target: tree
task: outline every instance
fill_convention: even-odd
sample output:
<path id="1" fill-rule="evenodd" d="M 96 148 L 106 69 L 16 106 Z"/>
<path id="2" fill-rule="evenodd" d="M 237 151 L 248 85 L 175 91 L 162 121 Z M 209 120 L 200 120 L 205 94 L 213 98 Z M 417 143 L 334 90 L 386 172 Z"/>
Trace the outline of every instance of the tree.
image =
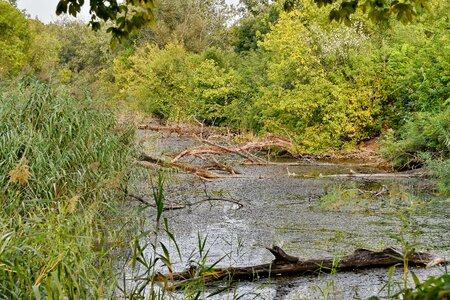
<path id="1" fill-rule="evenodd" d="M 54 25 L 46 25 L 37 20 L 29 20 L 31 41 L 28 48 L 27 55 L 27 64 L 30 71 L 37 75 L 41 79 L 50 79 L 57 68 L 59 64 L 59 60 L 58 55 L 62 44 L 57 40 L 56 29 Z"/>
<path id="2" fill-rule="evenodd" d="M 155 43 L 162 47 L 172 42 L 183 44 L 187 51 L 201 52 L 209 47 L 216 47 L 223 48 L 228 45 L 228 35 L 227 22 L 230 18 L 231 14 L 231 10 L 224 0 L 159 0 L 157 8 L 154 10 L 155 16 L 155 26 L 147 27 L 140 32 L 137 38 L 139 44 L 144 44 L 150 41 Z"/>
<path id="3" fill-rule="evenodd" d="M 429 8 L 429 0 L 406 0 L 402 1 L 394 0 L 346 0 L 342 1 L 338 0 L 313 0 L 316 5 L 320 7 L 328 5 L 337 6 L 330 11 L 329 16 L 330 21 L 344 22 L 347 26 L 351 24 L 350 18 L 357 10 L 361 10 L 365 14 L 373 21 L 386 21 L 391 17 L 395 17 L 400 21 L 405 24 L 409 23 L 415 20 L 422 11 Z M 303 0 L 284 0 L 283 7 L 286 11 L 291 11 L 302 4 Z"/>
<path id="4" fill-rule="evenodd" d="M 25 17 L 18 9 L 7 2 L 2 0 L 0 0 L 0 77 L 19 71 L 26 61 L 26 51 L 30 41 L 30 36 L 28 23 Z"/>
<path id="5" fill-rule="evenodd" d="M 93 30 L 99 30 L 101 26 L 101 21 L 107 22 L 112 25 L 106 30 L 112 34 L 112 43 L 114 44 L 128 38 L 129 34 L 137 31 L 147 25 L 154 23 L 155 19 L 154 12 L 156 5 L 156 0 L 126 0 L 122 3 L 117 0 L 90 0 L 90 11 L 91 19 L 89 24 Z M 338 0 L 313 0 L 317 6 L 321 7 L 327 5 L 336 5 L 329 14 L 329 20 L 342 21 L 348 25 L 351 23 L 350 16 L 359 10 L 366 14 L 374 21 L 383 21 L 395 16 L 400 21 L 404 23 L 409 23 L 416 19 L 419 13 L 428 8 L 428 4 L 429 0 L 406 0 L 402 1 L 394 0 L 345 0 L 341 2 Z M 57 15 L 67 13 L 73 16 L 77 16 L 86 0 L 60 0 L 57 6 L 56 11 Z M 283 6 L 284 10 L 289 11 L 302 6 L 303 0 L 280 0 Z M 242 3 L 248 7 L 255 7 L 254 1 L 248 0 L 243 0 Z"/>

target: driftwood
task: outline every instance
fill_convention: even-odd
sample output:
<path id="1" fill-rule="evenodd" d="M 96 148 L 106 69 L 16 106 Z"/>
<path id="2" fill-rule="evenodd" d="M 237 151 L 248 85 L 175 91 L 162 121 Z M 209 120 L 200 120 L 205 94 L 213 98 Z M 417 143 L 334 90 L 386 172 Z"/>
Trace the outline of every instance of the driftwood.
<path id="1" fill-rule="evenodd" d="M 192 174 L 206 180 L 221 178 L 236 177 L 237 171 L 232 172 L 231 168 L 224 168 L 220 166 L 205 167 L 207 168 L 198 167 L 187 164 L 174 162 L 170 162 L 159 158 L 155 158 L 143 153 L 141 153 L 138 160 L 160 166 L 164 168 L 178 169 L 185 173 Z M 233 175 L 221 174 L 215 173 L 210 171 L 212 169 L 217 169 L 231 173 Z"/>
<path id="2" fill-rule="evenodd" d="M 236 147 L 222 145 L 200 137 L 196 136 L 199 141 L 208 146 L 203 146 L 184 150 L 173 158 L 172 162 L 176 162 L 181 158 L 187 156 L 192 156 L 204 154 L 213 154 L 217 155 L 224 154 L 235 154 L 242 157 L 248 161 L 255 164 L 268 164 L 267 161 L 250 153 L 249 150 L 260 149 L 271 147 L 276 147 L 287 151 L 294 156 L 293 148 L 293 144 L 290 142 L 274 136 L 269 136 L 259 140 L 249 142 L 243 145 Z"/>
<path id="3" fill-rule="evenodd" d="M 153 280 L 166 282 L 166 288 L 171 289 L 176 289 L 181 288 L 191 281 L 198 280 L 205 282 L 220 280 L 226 278 L 232 280 L 246 279 L 251 280 L 263 277 L 271 277 L 283 275 L 300 275 L 321 272 L 328 272 L 333 269 L 344 270 L 349 270 L 380 267 L 387 267 L 398 264 L 402 264 L 407 260 L 409 266 L 433 266 L 439 264 L 444 263 L 444 259 L 437 259 L 429 253 L 413 252 L 406 255 L 396 249 L 388 248 L 378 252 L 364 249 L 358 249 L 352 254 L 343 257 L 339 259 L 331 258 L 303 260 L 286 254 L 281 248 L 275 246 L 272 248 L 267 248 L 276 258 L 270 263 L 260 265 L 244 267 L 215 268 L 203 270 L 193 267 L 183 272 L 171 274 L 170 280 L 172 284 L 168 286 L 168 277 L 159 274 L 153 278 Z"/>
<path id="4" fill-rule="evenodd" d="M 341 174 L 323 175 L 321 174 L 317 177 L 324 178 L 354 178 L 375 179 L 388 179 L 407 178 L 422 177 L 427 176 L 427 174 L 423 172 L 410 172 L 406 173 L 371 173 L 373 174 L 367 173 L 357 173 Z"/>

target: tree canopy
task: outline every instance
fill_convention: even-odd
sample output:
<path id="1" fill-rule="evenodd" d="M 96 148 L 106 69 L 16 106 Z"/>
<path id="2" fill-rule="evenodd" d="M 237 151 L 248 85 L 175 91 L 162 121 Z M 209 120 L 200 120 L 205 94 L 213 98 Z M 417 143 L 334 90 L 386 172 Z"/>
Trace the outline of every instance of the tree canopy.
<path id="1" fill-rule="evenodd" d="M 110 26 L 107 31 L 111 33 L 113 38 L 113 42 L 118 42 L 128 37 L 130 33 L 135 32 L 147 25 L 154 23 L 155 19 L 154 11 L 156 6 L 156 0 L 128 0 L 121 2 L 114 0 L 91 0 L 89 4 L 90 8 L 89 12 L 91 17 L 90 25 L 94 31 L 100 29 L 102 21 L 109 22 Z M 400 21 L 405 24 L 414 21 L 420 12 L 428 8 L 428 4 L 429 0 L 358 0 L 312 0 L 316 5 L 320 7 L 332 4 L 333 8 L 329 14 L 330 21 L 344 22 L 346 25 L 350 25 L 351 21 L 350 17 L 359 10 L 361 11 L 374 21 L 385 21 L 392 17 L 396 17 Z M 56 9 L 57 16 L 65 13 L 74 16 L 81 12 L 81 7 L 86 4 L 84 0 L 60 0 Z M 306 0 L 282 0 L 281 3 L 284 10 L 289 11 L 302 7 L 302 3 Z M 255 1 L 244 0 L 240 2 L 245 6 L 255 7 Z"/>
<path id="2" fill-rule="evenodd" d="M 312 0 L 320 7 L 330 5 L 334 7 L 329 14 L 330 21 L 344 22 L 347 26 L 351 24 L 350 16 L 360 9 L 365 14 L 373 21 L 386 21 L 391 17 L 395 17 L 400 21 L 405 24 L 409 23 L 415 20 L 420 13 L 425 9 L 429 9 L 428 0 L 392 0 L 347 0 L 343 1 L 337 0 Z M 290 11 L 302 5 L 303 0 L 285 0 L 283 6 L 285 10 Z"/>

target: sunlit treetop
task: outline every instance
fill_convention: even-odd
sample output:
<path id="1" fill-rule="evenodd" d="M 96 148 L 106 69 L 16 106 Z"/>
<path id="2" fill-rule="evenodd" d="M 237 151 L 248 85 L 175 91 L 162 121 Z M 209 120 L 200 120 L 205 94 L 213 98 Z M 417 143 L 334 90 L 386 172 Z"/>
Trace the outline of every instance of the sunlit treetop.
<path id="1" fill-rule="evenodd" d="M 373 21 L 378 22 L 383 22 L 393 17 L 404 24 L 413 22 L 422 11 L 429 9 L 429 0 L 348 0 L 313 0 L 317 5 L 319 7 L 330 5 L 334 7 L 330 12 L 329 17 L 330 21 L 344 22 L 347 26 L 351 24 L 350 18 L 357 10 L 361 10 L 365 14 Z M 300 6 L 303 0 L 285 0 L 283 3 L 284 10 L 291 11 Z"/>

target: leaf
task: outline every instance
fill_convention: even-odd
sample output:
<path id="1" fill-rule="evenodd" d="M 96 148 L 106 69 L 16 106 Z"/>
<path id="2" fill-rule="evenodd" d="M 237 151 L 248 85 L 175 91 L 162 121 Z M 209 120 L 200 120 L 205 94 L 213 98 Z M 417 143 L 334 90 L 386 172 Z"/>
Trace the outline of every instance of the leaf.
<path id="1" fill-rule="evenodd" d="M 65 0 L 61 0 L 58 4 L 56 9 L 56 13 L 58 16 L 67 11 L 67 1 Z"/>
<path id="2" fill-rule="evenodd" d="M 417 289 L 420 285 L 420 281 L 414 272 L 410 271 L 412 272 L 410 272 L 416 287 Z"/>

